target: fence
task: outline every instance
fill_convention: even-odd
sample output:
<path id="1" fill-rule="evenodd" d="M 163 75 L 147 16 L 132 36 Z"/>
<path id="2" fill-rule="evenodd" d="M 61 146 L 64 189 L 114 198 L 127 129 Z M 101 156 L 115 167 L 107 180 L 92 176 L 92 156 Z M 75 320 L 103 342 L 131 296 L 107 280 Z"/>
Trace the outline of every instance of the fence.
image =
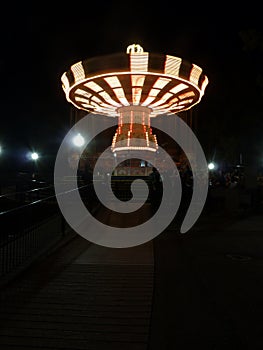
<path id="1" fill-rule="evenodd" d="M 59 210 L 53 186 L 46 186 L 25 191 L 18 191 L 0 196 L 0 200 L 7 199 L 14 204 L 8 205 L 6 210 L 0 209 L 0 276 L 1 278 L 0 285 L 11 278 L 10 276 L 15 275 L 20 271 L 31 264 L 37 257 L 47 251 L 66 235 L 70 229 Z M 121 200 L 127 200 L 131 198 L 130 184 L 134 178 L 127 178 L 125 179 L 116 177 L 112 179 L 111 184 L 103 182 L 102 184 L 106 191 L 111 186 L 114 194 Z M 101 205 L 96 195 L 92 184 L 84 184 L 79 183 L 79 187 L 73 190 L 79 191 L 81 197 L 88 210 L 94 214 Z M 67 191 L 68 183 L 66 183 L 64 192 L 59 193 L 67 199 Z"/>
<path id="2" fill-rule="evenodd" d="M 0 196 L 2 208 L 0 208 L 0 276 L 1 278 L 0 285 L 4 284 L 20 271 L 30 265 L 34 260 L 47 251 L 64 237 L 68 233 L 70 229 L 59 210 L 53 186 L 47 186 L 25 191 L 20 191 L 12 193 L 8 193 Z"/>

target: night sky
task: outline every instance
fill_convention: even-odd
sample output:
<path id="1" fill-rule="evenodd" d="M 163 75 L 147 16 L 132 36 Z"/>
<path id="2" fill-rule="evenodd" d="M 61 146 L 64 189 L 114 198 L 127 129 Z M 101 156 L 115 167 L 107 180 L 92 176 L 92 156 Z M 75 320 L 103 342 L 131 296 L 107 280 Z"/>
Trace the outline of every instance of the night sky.
<path id="1" fill-rule="evenodd" d="M 6 18 L 1 24 L 2 36 L 0 66 L 2 79 L 0 143 L 6 152 L 23 152 L 29 149 L 35 149 L 44 155 L 55 155 L 59 146 L 69 127 L 70 104 L 66 100 L 61 85 L 60 77 L 73 63 L 93 56 L 125 51 L 128 44 L 139 43 L 145 51 L 168 54 L 181 57 L 200 66 L 208 77 L 209 83 L 201 103 L 194 107 L 198 112 L 201 138 L 208 153 L 213 153 L 217 148 L 219 153 L 223 142 L 239 142 L 240 152 L 248 149 L 263 148 L 262 139 L 262 115 L 261 108 L 263 93 L 263 27 L 260 7 L 250 2 L 240 4 L 229 9 L 227 3 L 213 2 L 202 7 L 198 2 L 193 3 L 169 1 L 159 2 L 139 1 L 135 2 L 101 1 L 87 2 L 65 2 L 46 5 L 42 3 L 31 6 L 7 4 Z"/>

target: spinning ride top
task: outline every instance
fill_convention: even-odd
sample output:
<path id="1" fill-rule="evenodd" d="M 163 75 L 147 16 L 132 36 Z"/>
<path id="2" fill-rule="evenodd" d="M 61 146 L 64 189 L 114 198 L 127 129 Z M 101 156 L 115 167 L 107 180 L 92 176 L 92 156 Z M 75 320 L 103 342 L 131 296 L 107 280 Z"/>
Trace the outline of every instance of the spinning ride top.
<path id="1" fill-rule="evenodd" d="M 144 52 L 143 48 L 139 44 L 128 45 L 126 53 L 118 53 L 90 58 L 73 64 L 61 77 L 62 85 L 67 100 L 77 108 L 92 113 L 105 115 L 109 117 L 118 117 L 118 126 L 112 141 L 111 150 L 115 152 L 129 150 L 146 150 L 154 152 L 159 148 L 156 136 L 152 132 L 150 119 L 157 116 L 173 114 L 190 109 L 201 100 L 209 80 L 203 73 L 200 67 L 181 58 L 169 55 Z"/>

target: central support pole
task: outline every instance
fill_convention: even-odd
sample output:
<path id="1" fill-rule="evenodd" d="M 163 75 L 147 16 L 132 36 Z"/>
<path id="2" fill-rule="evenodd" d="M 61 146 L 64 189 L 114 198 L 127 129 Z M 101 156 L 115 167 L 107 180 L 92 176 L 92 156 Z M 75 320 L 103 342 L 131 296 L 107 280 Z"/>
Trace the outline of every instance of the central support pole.
<path id="1" fill-rule="evenodd" d="M 150 119 L 151 109 L 147 107 L 141 106 L 134 106 L 127 106 L 119 108 L 117 111 L 119 115 L 118 120 L 118 127 L 112 141 L 112 151 L 114 152 L 126 150 L 147 150 L 155 152 L 158 148 L 156 136 L 152 134 L 152 130 L 150 126 Z"/>

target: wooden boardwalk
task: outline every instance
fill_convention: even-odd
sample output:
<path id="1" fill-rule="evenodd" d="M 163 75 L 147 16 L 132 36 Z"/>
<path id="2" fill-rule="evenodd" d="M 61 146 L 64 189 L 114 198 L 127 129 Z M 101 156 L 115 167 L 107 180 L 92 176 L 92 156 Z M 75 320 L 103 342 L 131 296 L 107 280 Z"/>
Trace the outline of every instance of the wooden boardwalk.
<path id="1" fill-rule="evenodd" d="M 7 350 L 11 349 L 24 350 L 36 349 L 69 350 L 116 350 L 121 349 L 146 350 L 149 336 L 153 288 L 153 259 L 152 242 L 134 248 L 116 249 L 103 247 L 91 244 L 79 236 L 77 236 L 41 263 L 35 266 L 2 292 L 0 323 L 0 349 Z"/>
<path id="2" fill-rule="evenodd" d="M 58 249 L 18 277 L 15 281 L 6 288 L 0 290 L 0 349 L 7 350 L 143 350 L 191 350 L 197 348 L 208 350 L 259 350 L 263 349 L 262 315 L 263 305 L 262 301 L 263 283 L 262 274 L 263 260 L 262 215 L 239 220 L 228 219 L 223 216 L 204 215 L 190 233 L 182 236 L 178 232 L 178 223 L 174 222 L 160 235 L 150 242 L 133 248 L 113 249 L 92 244 L 78 235 L 73 236 Z M 113 216 L 109 218 L 111 224 L 118 219 Z M 123 228 L 127 221 L 122 217 Z"/>

